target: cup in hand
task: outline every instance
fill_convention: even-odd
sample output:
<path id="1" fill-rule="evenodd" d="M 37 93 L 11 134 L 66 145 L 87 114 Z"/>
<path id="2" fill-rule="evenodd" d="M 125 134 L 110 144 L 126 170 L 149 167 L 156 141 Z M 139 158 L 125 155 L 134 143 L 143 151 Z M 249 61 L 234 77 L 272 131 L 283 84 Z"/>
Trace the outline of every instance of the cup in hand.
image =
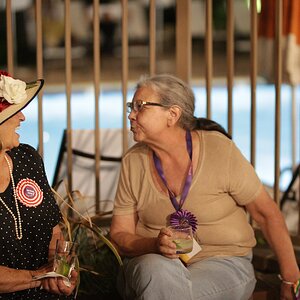
<path id="1" fill-rule="evenodd" d="M 176 253 L 178 254 L 182 254 L 191 252 L 193 248 L 193 239 L 192 228 L 191 226 L 187 224 L 182 224 L 184 225 L 177 225 L 169 226 L 168 228 L 172 231 L 172 235 L 171 237 L 172 241 L 176 244 Z"/>
<path id="2" fill-rule="evenodd" d="M 69 278 L 71 277 L 71 273 L 72 271 L 75 267 L 77 259 L 77 253 L 78 245 L 79 244 L 68 241 L 61 240 L 57 240 L 56 244 L 56 248 L 54 260 L 54 272 L 55 272 Z"/>

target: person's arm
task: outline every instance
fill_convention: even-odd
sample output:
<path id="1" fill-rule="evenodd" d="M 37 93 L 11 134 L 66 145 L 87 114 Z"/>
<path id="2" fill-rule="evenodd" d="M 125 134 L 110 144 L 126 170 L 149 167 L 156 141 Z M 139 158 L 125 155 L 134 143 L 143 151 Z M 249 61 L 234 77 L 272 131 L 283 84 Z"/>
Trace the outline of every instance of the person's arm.
<path id="1" fill-rule="evenodd" d="M 26 270 L 19 270 L 8 268 L 9 267 L 0 266 L 0 296 L 2 292 L 3 293 L 9 293 L 23 290 L 31 288 L 39 287 L 41 285 L 41 281 L 36 281 L 32 280 L 32 278 L 35 274 L 34 275 L 34 271 Z"/>
<path id="2" fill-rule="evenodd" d="M 285 221 L 278 207 L 263 187 L 261 191 L 255 200 L 247 205 L 246 206 L 247 210 L 256 223 L 258 224 L 269 244 L 277 258 L 282 278 L 286 281 L 291 282 L 295 282 L 300 278 L 299 271 L 293 247 Z M 291 286 L 287 285 L 283 283 L 281 293 L 285 293 L 286 299 L 292 299 Z"/>
<path id="3" fill-rule="evenodd" d="M 56 241 L 63 238 L 62 232 L 60 228 L 59 224 L 53 228 L 52 235 L 52 237 L 49 245 L 48 260 L 50 263 L 53 259 L 55 254 L 56 245 Z"/>
<path id="4" fill-rule="evenodd" d="M 37 287 L 41 286 L 41 281 L 33 281 L 31 277 L 41 275 L 52 270 L 54 266 L 50 265 L 46 265 L 41 268 L 37 270 L 19 270 L 8 268 L 9 267 L 0 266 L 0 293 L 9 293 Z M 55 249 L 56 239 L 59 239 L 61 235 L 61 231 L 58 225 L 54 227 L 51 241 L 49 247 L 49 259 L 53 260 Z"/>
<path id="5" fill-rule="evenodd" d="M 110 232 L 110 236 L 112 241 L 115 245 L 121 255 L 131 257 L 151 253 L 159 253 L 165 256 L 172 258 L 177 258 L 176 251 L 176 245 L 167 237 L 171 233 L 165 228 L 161 229 L 158 237 L 148 238 L 137 235 L 136 232 L 137 216 L 135 213 L 130 215 L 121 215 L 123 216 L 115 215 L 113 216 L 112 221 Z"/>

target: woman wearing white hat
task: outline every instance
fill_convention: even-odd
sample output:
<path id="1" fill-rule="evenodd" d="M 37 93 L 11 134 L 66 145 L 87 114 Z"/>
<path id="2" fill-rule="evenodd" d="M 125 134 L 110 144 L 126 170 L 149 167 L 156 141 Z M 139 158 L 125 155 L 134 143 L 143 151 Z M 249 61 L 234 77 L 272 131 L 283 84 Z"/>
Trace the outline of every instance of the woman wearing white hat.
<path id="1" fill-rule="evenodd" d="M 54 252 L 56 239 L 60 237 L 61 232 L 58 224 L 61 217 L 58 207 L 53 196 L 45 174 L 43 161 L 36 150 L 30 146 L 19 142 L 19 134 L 15 132 L 26 118 L 21 111 L 25 106 L 31 102 L 43 86 L 43 80 L 39 80 L 29 83 L 14 79 L 6 72 L 0 70 L 0 299 L 60 299 L 61 295 L 71 295 L 76 284 L 77 273 L 73 270 L 69 288 L 61 279 L 53 278 L 48 278 L 37 280 L 36 277 L 52 270 L 48 260 Z"/>

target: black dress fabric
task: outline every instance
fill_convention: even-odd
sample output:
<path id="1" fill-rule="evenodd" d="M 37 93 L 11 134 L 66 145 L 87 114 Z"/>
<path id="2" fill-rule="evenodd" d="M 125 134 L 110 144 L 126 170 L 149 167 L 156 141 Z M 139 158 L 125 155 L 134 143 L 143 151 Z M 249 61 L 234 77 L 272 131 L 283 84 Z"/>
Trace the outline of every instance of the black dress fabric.
<path id="1" fill-rule="evenodd" d="M 6 153 L 11 157 L 13 164 L 13 176 L 16 188 L 19 182 L 26 182 L 27 179 L 34 185 L 29 185 L 29 193 L 31 187 L 38 185 L 43 194 L 41 203 L 36 206 L 25 205 L 18 198 L 18 202 L 22 225 L 23 238 L 18 240 L 16 234 L 15 223 L 12 216 L 4 205 L 0 202 L 0 265 L 16 269 L 36 270 L 48 262 L 48 251 L 53 229 L 59 222 L 61 218 L 60 212 L 52 193 L 46 177 L 43 162 L 37 151 L 29 145 L 23 144 Z M 39 288 L 35 288 L 17 292 L 4 294 L 0 294 L 0 299 L 23 299 L 34 300 L 39 299 L 43 300 L 50 299 L 64 299 L 57 295 L 49 293 Z M 17 214 L 12 184 L 11 181 L 7 188 L 0 196 L 17 218 Z"/>

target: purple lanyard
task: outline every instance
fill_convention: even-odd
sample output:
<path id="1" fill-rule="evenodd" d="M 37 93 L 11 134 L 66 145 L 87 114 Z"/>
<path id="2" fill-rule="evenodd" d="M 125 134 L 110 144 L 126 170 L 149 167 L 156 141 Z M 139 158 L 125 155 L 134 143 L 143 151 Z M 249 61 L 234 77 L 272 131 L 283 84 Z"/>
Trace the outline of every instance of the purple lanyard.
<path id="1" fill-rule="evenodd" d="M 155 153 L 154 151 L 153 153 L 153 157 L 155 166 L 157 171 L 160 176 L 160 177 L 167 188 L 170 199 L 176 211 L 179 211 L 182 207 L 187 196 L 192 182 L 192 177 L 193 173 L 192 166 L 192 140 L 190 131 L 186 131 L 186 145 L 187 149 L 190 159 L 189 169 L 185 181 L 179 204 L 178 203 L 175 195 L 169 188 L 164 174 L 163 171 L 160 159 L 159 159 Z"/>

